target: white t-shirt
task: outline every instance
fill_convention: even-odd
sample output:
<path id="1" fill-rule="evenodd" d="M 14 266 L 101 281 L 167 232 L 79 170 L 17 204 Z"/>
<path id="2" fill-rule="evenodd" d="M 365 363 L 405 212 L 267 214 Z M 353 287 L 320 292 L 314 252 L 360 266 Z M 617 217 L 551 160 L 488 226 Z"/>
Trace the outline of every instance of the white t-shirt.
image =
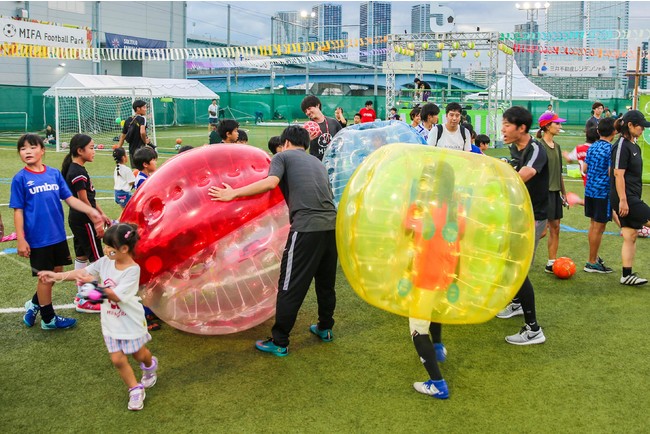
<path id="1" fill-rule="evenodd" d="M 209 113 L 209 118 L 218 118 L 218 105 L 212 104 L 211 104 L 208 109 Z"/>
<path id="2" fill-rule="evenodd" d="M 131 169 L 127 166 L 122 164 L 118 164 L 114 173 L 114 190 L 130 191 L 132 188 L 135 181 L 135 177 Z"/>
<path id="3" fill-rule="evenodd" d="M 445 125 L 436 125 L 435 128 L 432 128 L 428 136 L 427 142 L 429 145 L 444 148 L 458 150 L 471 151 L 471 137 L 469 132 L 466 128 L 465 134 L 465 138 L 464 142 L 460 130 L 463 126 L 459 126 L 455 132 L 450 132 Z M 440 138 L 440 142 L 437 141 L 438 133 L 436 128 L 443 128 L 443 132 Z"/>
<path id="4" fill-rule="evenodd" d="M 148 332 L 145 316 L 144 309 L 137 294 L 139 285 L 140 273 L 140 267 L 136 264 L 124 270 L 116 270 L 114 261 L 105 256 L 85 268 L 87 272 L 97 278 L 100 286 L 110 287 L 121 300 L 117 303 L 106 299 L 101 305 L 101 323 L 103 335 L 116 339 L 136 339 L 146 336 Z"/>

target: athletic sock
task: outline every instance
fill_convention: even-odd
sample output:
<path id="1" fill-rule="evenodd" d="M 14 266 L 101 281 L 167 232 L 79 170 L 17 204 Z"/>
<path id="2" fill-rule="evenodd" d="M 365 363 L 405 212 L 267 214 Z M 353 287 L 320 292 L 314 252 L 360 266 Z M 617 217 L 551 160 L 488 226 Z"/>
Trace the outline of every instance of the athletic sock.
<path id="1" fill-rule="evenodd" d="M 39 306 L 38 295 L 37 297 L 37 293 L 36 291 L 32 299 L 32 303 L 36 306 Z"/>
<path id="2" fill-rule="evenodd" d="M 632 267 L 622 267 L 622 276 L 625 277 L 626 277 L 632 274 Z"/>
<path id="3" fill-rule="evenodd" d="M 414 331 L 413 342 L 417 352 L 431 380 L 442 380 L 442 376 L 437 363 L 435 350 L 428 335 L 421 335 Z"/>
<path id="4" fill-rule="evenodd" d="M 437 343 L 442 343 L 441 334 L 441 324 L 439 323 L 431 322 L 430 325 L 429 329 L 431 336 L 432 341 L 434 344 Z"/>
<path id="5" fill-rule="evenodd" d="M 40 311 L 42 319 L 45 323 L 50 323 L 54 317 L 55 315 L 54 308 L 53 310 L 53 306 L 50 302 L 50 304 L 43 306 L 41 306 Z"/>
<path id="6" fill-rule="evenodd" d="M 556 259 L 549 259 L 547 262 L 547 266 L 552 266 L 554 264 L 555 260 Z"/>

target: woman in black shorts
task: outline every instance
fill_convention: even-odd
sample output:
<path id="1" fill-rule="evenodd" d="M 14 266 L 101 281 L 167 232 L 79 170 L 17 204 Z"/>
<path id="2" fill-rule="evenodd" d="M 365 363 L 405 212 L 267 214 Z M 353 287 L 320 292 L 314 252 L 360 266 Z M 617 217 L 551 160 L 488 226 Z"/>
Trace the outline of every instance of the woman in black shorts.
<path id="1" fill-rule="evenodd" d="M 636 143 L 637 139 L 650 124 L 639 110 L 630 110 L 615 122 L 615 128 L 622 135 L 612 149 L 612 161 L 613 177 L 611 177 L 610 194 L 612 208 L 618 215 L 621 223 L 623 239 L 622 254 L 622 276 L 620 280 L 621 284 L 632 286 L 646 284 L 648 280 L 637 276 L 632 270 L 636 247 L 637 230 L 645 226 L 650 226 L 650 207 L 642 201 L 642 176 L 643 164 L 640 146 Z"/>

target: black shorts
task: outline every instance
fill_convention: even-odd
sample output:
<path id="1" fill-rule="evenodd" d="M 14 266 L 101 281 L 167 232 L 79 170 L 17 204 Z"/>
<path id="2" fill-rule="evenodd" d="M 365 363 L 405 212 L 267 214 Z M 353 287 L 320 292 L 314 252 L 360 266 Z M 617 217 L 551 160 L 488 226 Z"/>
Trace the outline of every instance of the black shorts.
<path id="1" fill-rule="evenodd" d="M 72 264 L 70 253 L 67 241 L 63 241 L 59 243 L 39 248 L 32 248 L 30 254 L 30 264 L 32 268 L 32 275 L 36 276 L 38 271 L 53 271 L 55 267 L 63 266 Z"/>
<path id="2" fill-rule="evenodd" d="M 82 225 L 77 225 L 69 224 L 74 237 L 74 249 L 76 257 L 87 257 L 91 263 L 96 261 L 103 256 L 103 252 L 100 238 L 98 237 L 93 224 L 91 223 L 86 223 Z"/>
<path id="3" fill-rule="evenodd" d="M 547 220 L 559 220 L 563 218 L 563 202 L 559 191 L 552 191 L 554 192 L 549 191 L 549 199 Z"/>
<path id="4" fill-rule="evenodd" d="M 612 220 L 612 216 L 610 204 L 609 199 L 595 198 L 585 196 L 584 201 L 584 211 L 586 216 L 592 219 L 596 222 L 601 223 L 607 223 Z"/>
<path id="5" fill-rule="evenodd" d="M 650 207 L 641 200 L 637 200 L 630 204 L 629 205 L 629 210 L 628 214 L 624 217 L 618 216 L 622 227 L 626 227 L 634 229 L 641 229 L 650 219 Z"/>
<path id="6" fill-rule="evenodd" d="M 209 124 L 217 124 L 219 123 L 219 119 L 217 118 L 209 118 Z"/>

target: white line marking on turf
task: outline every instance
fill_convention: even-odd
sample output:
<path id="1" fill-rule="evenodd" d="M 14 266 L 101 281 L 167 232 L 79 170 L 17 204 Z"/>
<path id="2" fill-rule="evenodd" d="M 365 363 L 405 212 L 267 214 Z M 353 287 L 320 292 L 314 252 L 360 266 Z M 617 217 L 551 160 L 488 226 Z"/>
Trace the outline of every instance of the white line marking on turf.
<path id="1" fill-rule="evenodd" d="M 0 308 L 0 314 L 15 313 L 21 313 L 25 312 L 24 306 L 19 308 Z M 66 304 L 62 305 L 57 305 L 52 307 L 56 311 L 61 310 L 65 310 L 74 309 L 76 306 L 73 304 Z"/>

